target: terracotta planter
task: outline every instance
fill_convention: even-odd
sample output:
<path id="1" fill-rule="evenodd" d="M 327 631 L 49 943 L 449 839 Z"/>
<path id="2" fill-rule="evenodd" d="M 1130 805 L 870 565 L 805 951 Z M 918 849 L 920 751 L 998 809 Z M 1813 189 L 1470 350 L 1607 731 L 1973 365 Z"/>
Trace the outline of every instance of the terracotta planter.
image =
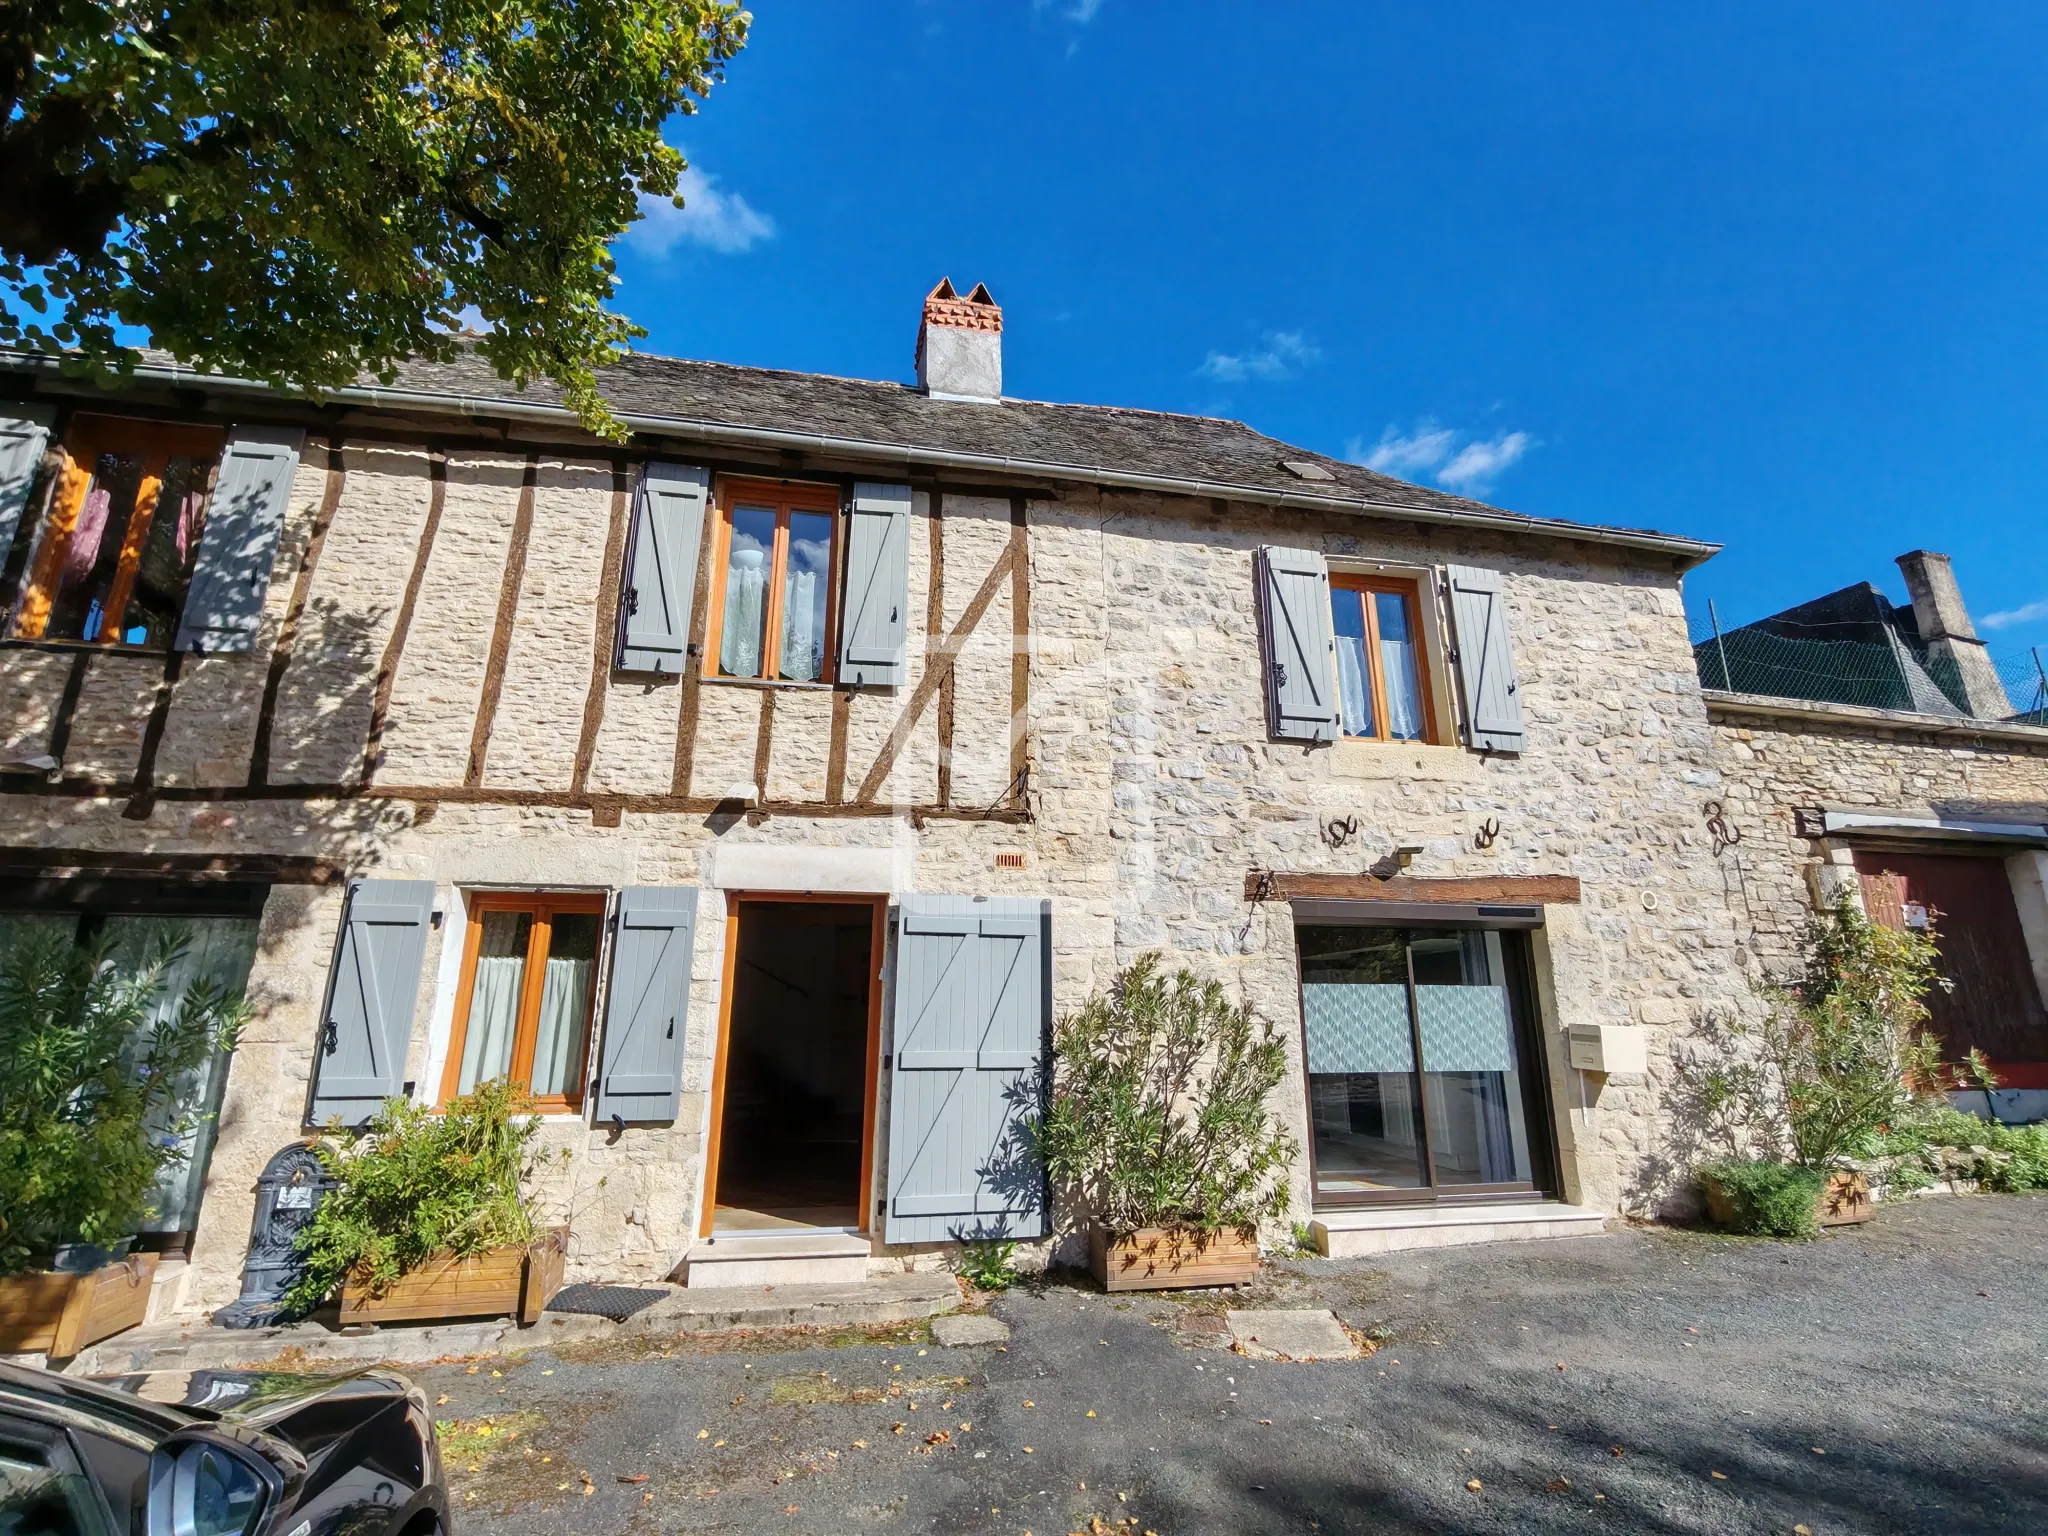
<path id="1" fill-rule="evenodd" d="M 1234 1227 L 1210 1235 L 1181 1229 L 1146 1228 L 1113 1243 L 1098 1225 L 1091 1233 L 1092 1272 L 1110 1292 L 1243 1284 L 1251 1279 L 1260 1267 L 1258 1244 L 1245 1241 Z"/>
<path id="2" fill-rule="evenodd" d="M 1868 1179 L 1860 1172 L 1837 1171 L 1831 1174 L 1816 1201 L 1815 1218 L 1821 1226 L 1842 1226 L 1870 1220 L 1874 1214 Z M 1737 1219 L 1733 1199 L 1717 1179 L 1703 1176 L 1700 1180 L 1710 1219 L 1718 1226 L 1732 1226 Z"/>
<path id="3" fill-rule="evenodd" d="M 403 1276 L 379 1296 L 346 1282 L 339 1307 L 342 1325 L 511 1315 L 523 1326 L 532 1326 L 562 1285 L 568 1234 L 566 1227 L 550 1231 L 529 1248 L 505 1247 L 466 1257 L 438 1256 Z"/>
<path id="4" fill-rule="evenodd" d="M 67 1359 L 94 1343 L 143 1322 L 159 1256 L 153 1252 L 138 1254 L 88 1273 L 38 1271 L 0 1278 L 0 1353 L 43 1353 L 53 1359 Z"/>

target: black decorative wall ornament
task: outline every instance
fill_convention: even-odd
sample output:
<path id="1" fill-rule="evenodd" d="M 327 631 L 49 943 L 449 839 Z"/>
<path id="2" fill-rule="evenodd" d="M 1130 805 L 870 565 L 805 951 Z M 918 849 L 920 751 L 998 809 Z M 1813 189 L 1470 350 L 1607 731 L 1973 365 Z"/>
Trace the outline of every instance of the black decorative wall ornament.
<path id="1" fill-rule="evenodd" d="M 1497 818 L 1488 818 L 1482 822 L 1482 826 L 1474 837 L 1475 849 L 1483 851 L 1493 846 L 1502 829 Z"/>
<path id="2" fill-rule="evenodd" d="M 1713 853 L 1717 858 L 1728 848 L 1739 844 L 1742 840 L 1741 830 L 1727 821 L 1722 801 L 1708 801 L 1704 808 L 1705 825 L 1713 840 Z"/>
<path id="3" fill-rule="evenodd" d="M 254 1328 L 286 1321 L 281 1315 L 281 1298 L 303 1273 L 304 1265 L 295 1250 L 300 1233 L 308 1226 L 318 1205 L 335 1183 L 308 1142 L 295 1142 L 274 1155 L 257 1181 L 257 1202 L 240 1298 L 213 1314 L 213 1323 L 226 1328 Z"/>
<path id="4" fill-rule="evenodd" d="M 1358 836 L 1359 828 L 1357 817 L 1330 818 L 1322 828 L 1323 842 L 1333 850 L 1340 849 Z"/>

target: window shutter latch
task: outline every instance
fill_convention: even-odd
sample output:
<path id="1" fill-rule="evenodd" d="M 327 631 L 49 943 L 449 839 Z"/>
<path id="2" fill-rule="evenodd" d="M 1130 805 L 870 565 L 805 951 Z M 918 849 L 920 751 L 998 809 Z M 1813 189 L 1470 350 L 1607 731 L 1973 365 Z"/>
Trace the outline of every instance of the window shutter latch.
<path id="1" fill-rule="evenodd" d="M 625 596 L 626 611 L 628 615 L 636 615 L 638 610 L 638 594 L 637 587 L 628 587 Z"/>
<path id="2" fill-rule="evenodd" d="M 1288 674 L 1286 666 L 1279 662 L 1272 663 L 1275 686 L 1281 688 L 1286 688 L 1288 681 Z"/>

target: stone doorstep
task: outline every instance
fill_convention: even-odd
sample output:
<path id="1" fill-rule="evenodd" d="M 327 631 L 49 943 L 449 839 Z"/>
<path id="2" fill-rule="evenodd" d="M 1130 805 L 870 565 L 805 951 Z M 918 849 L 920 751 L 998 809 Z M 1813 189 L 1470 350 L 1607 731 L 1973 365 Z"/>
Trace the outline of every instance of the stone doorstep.
<path id="1" fill-rule="evenodd" d="M 825 1232 L 786 1232 L 718 1234 L 695 1243 L 686 1255 L 684 1284 L 691 1289 L 802 1285 L 846 1285 L 864 1282 L 872 1246 L 870 1238 L 856 1234 Z"/>
<path id="2" fill-rule="evenodd" d="M 1365 1208 L 1325 1214 L 1309 1223 L 1317 1249 L 1327 1258 L 1355 1257 L 1405 1250 L 1504 1241 L 1595 1235 L 1605 1230 L 1605 1214 L 1595 1209 L 1547 1201 L 1525 1203 L 1458 1206 Z"/>
<path id="3" fill-rule="evenodd" d="M 961 1298 L 956 1280 L 948 1273 L 890 1275 L 853 1284 L 813 1284 L 722 1288 L 710 1294 L 663 1286 L 670 1294 L 621 1323 L 595 1316 L 547 1312 L 536 1327 L 521 1329 L 506 1318 L 422 1326 L 392 1324 L 364 1334 L 341 1334 L 315 1323 L 236 1331 L 192 1323 L 145 1325 L 83 1350 L 62 1372 L 75 1377 L 160 1370 L 241 1369 L 268 1363 L 290 1350 L 310 1361 L 351 1366 L 424 1364 L 447 1358 L 499 1354 L 633 1335 L 644 1336 L 800 1327 L 837 1328 L 882 1325 L 918 1320 L 957 1310 Z"/>

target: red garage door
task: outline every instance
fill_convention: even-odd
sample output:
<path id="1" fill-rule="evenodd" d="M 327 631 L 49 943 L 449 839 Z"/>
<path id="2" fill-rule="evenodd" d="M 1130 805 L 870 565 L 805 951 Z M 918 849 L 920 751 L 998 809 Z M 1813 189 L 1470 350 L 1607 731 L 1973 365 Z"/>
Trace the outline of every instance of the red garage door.
<path id="1" fill-rule="evenodd" d="M 1928 997 L 1932 1029 L 1944 1040 L 1944 1056 L 1959 1060 L 1975 1047 L 1993 1062 L 2005 1087 L 2048 1086 L 2048 1018 L 2035 981 L 2004 863 L 2000 858 L 1860 852 L 1855 856 L 1867 910 L 1873 920 L 1895 928 L 1933 926 L 1941 952 L 1943 974 L 1953 985 L 1952 990 L 1936 986 Z"/>

